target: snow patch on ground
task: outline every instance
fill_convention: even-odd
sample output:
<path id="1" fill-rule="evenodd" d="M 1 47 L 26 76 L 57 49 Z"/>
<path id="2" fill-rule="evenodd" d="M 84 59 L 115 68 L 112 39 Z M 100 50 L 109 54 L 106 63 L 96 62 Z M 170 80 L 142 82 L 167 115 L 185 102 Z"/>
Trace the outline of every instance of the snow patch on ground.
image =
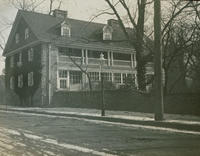
<path id="1" fill-rule="evenodd" d="M 74 150 L 80 152 L 91 154 L 97 155 L 100 156 L 117 156 L 115 155 L 103 152 L 98 151 L 91 149 L 75 145 L 63 143 L 58 143 L 58 141 L 53 139 L 45 139 L 42 137 L 32 134 L 28 134 L 24 132 L 23 133 L 21 129 L 20 132 L 14 130 L 2 128 L 0 128 L 0 130 L 3 134 L 4 131 L 4 133 L 8 133 L 14 135 L 19 135 L 20 133 L 24 135 L 24 137 L 35 140 L 51 144 L 62 147 L 67 149 Z M 13 148 L 12 146 L 3 144 L 4 143 L 0 142 L 0 146 L 2 146 L 7 149 L 10 150 Z M 46 153 L 50 155 L 56 155 L 53 153 Z M 47 152 L 46 150 L 45 152 Z"/>
<path id="2" fill-rule="evenodd" d="M 109 125 L 122 126 L 131 128 L 148 129 L 152 130 L 165 131 L 173 133 L 191 134 L 196 135 L 200 135 L 200 132 L 195 131 L 183 130 L 176 129 L 172 128 L 168 128 L 153 126 L 144 125 L 130 124 L 118 122 L 105 121 L 99 120 L 94 120 L 82 118 L 74 117 L 59 116 L 53 115 L 42 114 L 30 113 L 20 112 L 16 112 L 12 111 L 12 112 L 7 111 L 7 113 L 13 113 L 25 115 L 35 116 L 39 116 L 51 118 L 56 118 L 69 119 L 73 119 L 83 121 L 89 122 L 97 124 L 105 124 Z M 4 110 L 3 112 L 5 112 Z"/>

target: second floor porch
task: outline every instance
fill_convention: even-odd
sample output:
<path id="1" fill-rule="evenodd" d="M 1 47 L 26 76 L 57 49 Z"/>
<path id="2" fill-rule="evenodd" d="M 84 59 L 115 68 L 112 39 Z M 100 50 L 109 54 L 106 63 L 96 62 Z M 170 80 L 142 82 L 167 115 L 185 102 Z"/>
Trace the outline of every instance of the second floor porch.
<path id="1" fill-rule="evenodd" d="M 98 66 L 101 64 L 103 64 L 103 66 L 113 66 L 118 67 L 135 68 L 136 66 L 135 53 L 119 53 L 118 51 L 118 53 L 110 51 L 96 51 L 87 49 L 63 48 L 59 48 L 58 57 L 58 59 L 59 63 L 64 64 L 71 64 L 76 63 L 80 65 L 93 66 Z M 102 55 L 103 53 L 103 59 L 104 60 L 100 59 L 100 55 Z"/>

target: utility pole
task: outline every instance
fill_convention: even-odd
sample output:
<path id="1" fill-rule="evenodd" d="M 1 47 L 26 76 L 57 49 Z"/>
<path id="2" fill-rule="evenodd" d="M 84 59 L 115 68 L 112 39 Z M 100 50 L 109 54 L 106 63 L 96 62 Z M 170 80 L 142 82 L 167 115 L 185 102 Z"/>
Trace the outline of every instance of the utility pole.
<path id="1" fill-rule="evenodd" d="M 103 53 L 101 53 L 100 56 L 100 69 L 101 83 L 101 116 L 105 116 L 105 108 L 104 93 L 104 78 L 102 70 L 104 62 L 105 61 Z"/>
<path id="2" fill-rule="evenodd" d="M 155 120 L 163 120 L 164 118 L 163 111 L 164 113 L 163 102 L 163 91 L 162 74 L 162 52 L 161 35 L 161 7 L 160 0 L 154 0 L 154 48 L 155 54 L 154 59 L 154 63 L 155 81 L 154 85 L 155 97 L 154 109 L 155 111 L 155 117 L 154 115 Z"/>
<path id="3" fill-rule="evenodd" d="M 101 116 L 105 116 L 105 108 L 104 95 L 104 77 L 102 71 L 101 74 Z"/>

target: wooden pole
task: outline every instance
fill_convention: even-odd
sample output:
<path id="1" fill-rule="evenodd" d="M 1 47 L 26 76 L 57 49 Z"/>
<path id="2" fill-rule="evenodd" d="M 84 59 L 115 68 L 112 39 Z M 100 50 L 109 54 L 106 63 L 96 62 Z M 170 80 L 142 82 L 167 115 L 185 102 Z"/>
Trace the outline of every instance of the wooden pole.
<path id="1" fill-rule="evenodd" d="M 101 108 L 102 106 L 101 111 L 101 116 L 105 116 L 105 108 L 104 95 L 104 79 L 102 71 L 101 73 L 101 104 L 102 104 Z"/>
<path id="2" fill-rule="evenodd" d="M 162 52 L 161 35 L 161 7 L 160 0 L 154 0 L 154 45 L 155 51 L 154 62 L 155 80 L 154 88 L 155 94 L 155 103 L 154 107 L 155 111 L 155 117 L 154 115 L 155 120 L 163 120 L 164 116 L 163 109 L 164 111 L 163 104 L 163 92 L 162 75 Z"/>

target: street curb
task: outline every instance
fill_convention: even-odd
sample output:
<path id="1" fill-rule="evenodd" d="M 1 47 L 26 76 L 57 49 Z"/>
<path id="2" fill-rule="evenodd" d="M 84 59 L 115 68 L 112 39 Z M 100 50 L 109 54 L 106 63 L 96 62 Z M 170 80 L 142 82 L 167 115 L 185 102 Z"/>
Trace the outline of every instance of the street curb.
<path id="1" fill-rule="evenodd" d="M 160 121 L 148 120 L 138 120 L 130 119 L 118 118 L 106 116 L 102 117 L 103 116 L 96 116 L 81 114 L 79 114 L 63 113 L 50 112 L 37 110 L 31 110 L 15 109 L 11 108 L 8 109 L 0 108 L 0 110 L 6 111 L 21 112 L 27 113 L 42 114 L 58 116 L 69 117 L 82 118 L 91 120 L 95 120 L 111 122 L 118 123 L 132 124 L 150 126 L 166 128 L 169 128 L 181 130 L 193 131 L 200 132 L 200 125 L 198 124 L 190 124 L 175 122 L 167 122 L 167 120 Z"/>

